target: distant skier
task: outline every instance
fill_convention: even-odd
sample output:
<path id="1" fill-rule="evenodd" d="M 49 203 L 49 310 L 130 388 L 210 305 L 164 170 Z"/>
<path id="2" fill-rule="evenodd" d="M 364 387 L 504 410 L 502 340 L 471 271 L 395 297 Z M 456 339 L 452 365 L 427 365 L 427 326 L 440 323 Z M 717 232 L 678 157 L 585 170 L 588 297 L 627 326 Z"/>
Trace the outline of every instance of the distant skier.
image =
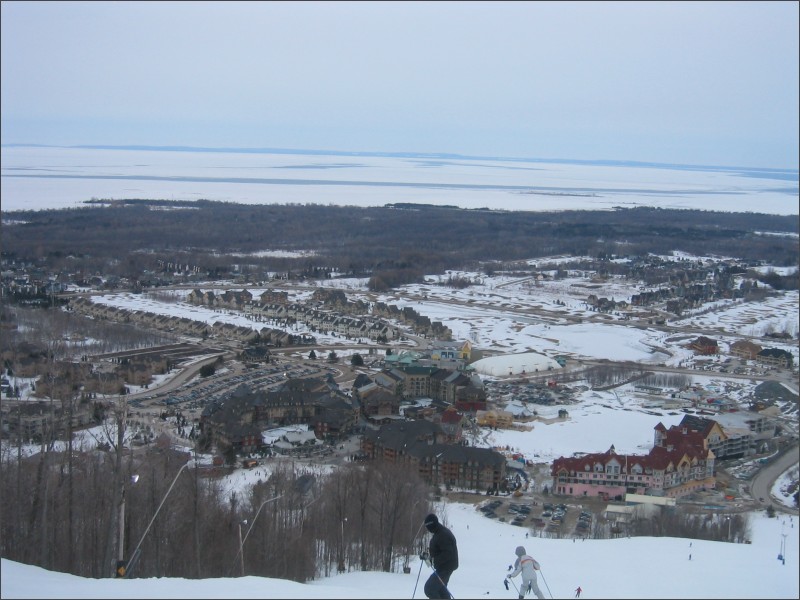
<path id="1" fill-rule="evenodd" d="M 448 528 L 440 524 L 435 514 L 429 514 L 425 519 L 424 524 L 427 530 L 433 534 L 429 544 L 429 551 L 423 552 L 420 557 L 428 566 L 432 566 L 434 571 L 424 585 L 424 592 L 429 599 L 451 599 L 452 597 L 447 587 L 451 575 L 458 567 L 458 551 L 455 536 Z"/>
<path id="2" fill-rule="evenodd" d="M 544 596 L 538 587 L 536 571 L 540 569 L 539 563 L 528 554 L 523 546 L 518 546 L 515 551 L 517 558 L 514 565 L 514 569 L 511 573 L 507 575 L 507 578 L 512 578 L 522 573 L 522 585 L 519 590 L 519 599 L 523 599 L 527 592 L 532 590 L 539 600 L 544 600 Z"/>
<path id="3" fill-rule="evenodd" d="M 575 598 L 580 598 L 580 595 L 582 591 L 581 587 L 580 586 L 574 591 L 576 591 Z"/>

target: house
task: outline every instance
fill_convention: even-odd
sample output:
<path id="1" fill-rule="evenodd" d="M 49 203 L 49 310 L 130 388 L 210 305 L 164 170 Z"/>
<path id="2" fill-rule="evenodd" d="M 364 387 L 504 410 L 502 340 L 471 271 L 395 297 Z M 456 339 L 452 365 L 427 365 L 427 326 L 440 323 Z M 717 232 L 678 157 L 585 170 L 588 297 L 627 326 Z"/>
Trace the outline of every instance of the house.
<path id="1" fill-rule="evenodd" d="M 268 289 L 260 294 L 259 298 L 260 304 L 276 304 L 284 306 L 289 303 L 288 292 L 284 291 L 279 291 Z"/>
<path id="2" fill-rule="evenodd" d="M 485 393 L 480 377 L 467 375 L 461 370 L 444 369 L 432 364 L 428 364 L 419 352 L 404 351 L 395 355 L 389 355 L 384 358 L 385 369 L 375 377 L 374 381 L 406 399 L 430 397 L 453 405 L 459 396 L 466 402 L 472 402 L 478 405 L 485 404 Z M 462 391 L 473 388 L 469 393 Z"/>
<path id="3" fill-rule="evenodd" d="M 759 345 L 747 340 L 739 340 L 732 343 L 729 348 L 729 353 L 732 355 L 745 360 L 754 360 L 763 348 Z"/>
<path id="4" fill-rule="evenodd" d="M 399 395 L 401 389 L 402 379 L 399 373 L 396 369 L 392 369 L 388 370 L 384 370 L 378 373 L 373 376 L 375 383 L 387 389 L 394 394 Z"/>
<path id="5" fill-rule="evenodd" d="M 486 410 L 487 406 L 487 395 L 483 386 L 479 387 L 472 385 L 456 389 L 455 406 L 459 411 L 464 412 L 475 413 L 480 410 Z"/>
<path id="6" fill-rule="evenodd" d="M 202 304 L 213 307 L 218 305 L 217 298 L 213 291 L 205 291 L 202 296 Z"/>
<path id="7" fill-rule="evenodd" d="M 340 395 L 336 394 L 318 397 L 318 411 L 309 423 L 318 439 L 323 440 L 333 440 L 345 437 L 355 430 L 358 423 L 358 411 L 354 410 L 353 403 L 348 401 Z"/>
<path id="8" fill-rule="evenodd" d="M 42 441 L 43 436 L 63 437 L 69 429 L 76 430 L 86 428 L 96 424 L 91 405 L 79 403 L 70 410 L 65 410 L 62 403 L 53 403 L 49 402 L 22 402 L 12 407 L 6 402 L 2 404 L 2 411 L 3 435 L 10 434 L 13 438 L 27 443 L 31 441 Z"/>
<path id="9" fill-rule="evenodd" d="M 262 315 L 269 318 L 279 320 L 284 320 L 288 318 L 288 309 L 287 304 L 275 303 L 269 303 L 262 305 L 261 310 Z"/>
<path id="10" fill-rule="evenodd" d="M 242 310 L 246 304 L 252 303 L 252 293 L 245 289 L 239 291 L 227 290 L 217 298 L 218 305 L 238 310 Z"/>
<path id="11" fill-rule="evenodd" d="M 364 416 L 368 417 L 392 415 L 399 415 L 400 397 L 383 387 L 371 382 L 359 388 L 353 388 L 353 395 L 358 397 L 361 406 L 361 410 Z"/>
<path id="12" fill-rule="evenodd" d="M 479 378 L 474 383 L 472 378 L 460 371 L 453 371 L 441 369 L 445 375 L 441 382 L 441 386 L 439 398 L 451 404 L 455 403 L 458 391 L 464 388 L 471 387 L 476 387 L 482 390 L 482 385 Z"/>
<path id="13" fill-rule="evenodd" d="M 407 448 L 416 443 L 434 444 L 443 442 L 445 438 L 440 426 L 428 420 L 414 420 L 397 422 L 385 425 L 378 429 L 366 429 L 361 440 L 361 449 L 369 458 L 381 458 L 394 461 L 405 453 Z"/>
<path id="14" fill-rule="evenodd" d="M 386 354 L 383 360 L 384 365 L 386 369 L 399 368 L 406 366 L 412 366 L 418 364 L 424 355 L 420 352 L 412 350 L 403 349 L 391 354 Z"/>
<path id="15" fill-rule="evenodd" d="M 793 366 L 793 357 L 791 353 L 785 350 L 774 348 L 766 348 L 759 352 L 756 357 L 756 361 L 763 364 L 767 364 L 787 368 Z"/>
<path id="16" fill-rule="evenodd" d="M 512 413 L 508 411 L 496 409 L 484 411 L 480 410 L 476 412 L 476 423 L 480 426 L 486 426 L 498 429 L 509 429 L 512 427 L 514 417 Z"/>
<path id="17" fill-rule="evenodd" d="M 462 487 L 475 490 L 498 489 L 505 479 L 506 459 L 502 454 L 490 449 L 443 443 L 447 436 L 439 425 L 426 420 L 396 422 L 385 425 L 378 430 L 367 430 L 363 436 L 361 449 L 368 458 L 390 461 L 396 463 L 405 462 L 416 466 L 421 477 L 430 484 Z"/>
<path id="18" fill-rule="evenodd" d="M 238 452 L 256 452 L 263 446 L 263 439 L 256 437 L 252 428 L 262 431 L 271 427 L 298 424 L 310 425 L 318 437 L 324 438 L 349 434 L 355 428 L 357 415 L 347 397 L 339 391 L 335 383 L 317 378 L 289 379 L 275 390 L 254 390 L 245 384 L 238 386 L 223 403 L 208 404 L 201 415 L 201 427 L 210 434 L 219 447 L 231 446 Z"/>
<path id="19" fill-rule="evenodd" d="M 678 447 L 655 447 L 646 455 L 618 455 L 612 445 L 607 452 L 587 454 L 577 457 L 560 457 L 554 461 L 551 469 L 553 493 L 577 497 L 590 496 L 622 500 L 627 494 L 640 494 L 678 498 L 697 491 L 714 489 L 716 482 L 714 474 L 714 454 L 710 450 L 701 448 L 687 440 Z"/>
<path id="20" fill-rule="evenodd" d="M 446 437 L 447 443 L 460 443 L 462 436 L 464 417 L 455 407 L 451 406 L 443 411 L 439 418 L 439 423 Z"/>
<path id="21" fill-rule="evenodd" d="M 715 355 L 719 353 L 718 345 L 716 341 L 704 336 L 700 336 L 689 344 L 689 348 L 699 355 Z"/>
<path id="22" fill-rule="evenodd" d="M 470 359 L 472 348 L 470 341 L 459 342 L 439 340 L 436 340 L 431 343 L 429 354 L 430 358 L 435 361 L 446 360 L 468 362 Z"/>
<path id="23" fill-rule="evenodd" d="M 447 487 L 459 487 L 477 491 L 490 490 L 496 491 L 505 485 L 507 461 L 505 457 L 495 450 L 454 444 L 435 444 L 431 445 L 416 444 L 409 451 L 413 461 L 418 465 L 420 476 L 433 485 L 443 485 Z"/>
<path id="24" fill-rule="evenodd" d="M 728 436 L 718 422 L 698 416 L 686 414 L 682 419 L 680 423 L 667 429 L 660 422 L 654 427 L 654 446 L 668 448 L 675 447 L 688 441 L 696 445 L 712 450 L 717 458 L 733 458 L 732 453 L 740 451 L 738 447 L 734 450 L 728 440 Z"/>
<path id="25" fill-rule="evenodd" d="M 430 375 L 437 370 L 437 367 L 407 366 L 396 370 L 400 378 L 400 387 L 401 391 L 400 395 L 404 398 L 413 398 L 426 397 L 430 395 Z"/>
<path id="26" fill-rule="evenodd" d="M 240 354 L 240 359 L 247 362 L 258 362 L 269 363 L 271 354 L 268 347 L 261 345 L 254 346 L 246 346 Z"/>
<path id="27" fill-rule="evenodd" d="M 203 301 L 203 292 L 198 288 L 194 288 L 187 296 L 187 302 L 194 304 L 201 304 Z"/>
<path id="28" fill-rule="evenodd" d="M 387 341 L 395 339 L 399 337 L 399 333 L 397 329 L 391 327 L 384 323 L 374 323 L 367 329 L 367 337 L 371 340 L 376 341 L 380 340 Z"/>

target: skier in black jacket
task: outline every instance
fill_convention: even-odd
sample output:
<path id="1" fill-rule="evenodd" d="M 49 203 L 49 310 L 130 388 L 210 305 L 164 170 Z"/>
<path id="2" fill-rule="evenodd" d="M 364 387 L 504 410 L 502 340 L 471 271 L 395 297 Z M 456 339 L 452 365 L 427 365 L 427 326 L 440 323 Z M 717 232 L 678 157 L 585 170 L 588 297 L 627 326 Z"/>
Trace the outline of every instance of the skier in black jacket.
<path id="1" fill-rule="evenodd" d="M 433 567 L 434 571 L 424 585 L 424 592 L 429 599 L 448 599 L 453 598 L 447 587 L 451 575 L 458 567 L 458 553 L 456 540 L 452 532 L 440 523 L 435 514 L 429 514 L 425 519 L 424 524 L 428 531 L 433 534 L 429 544 L 429 551 L 424 553 L 420 556 L 428 565 Z"/>

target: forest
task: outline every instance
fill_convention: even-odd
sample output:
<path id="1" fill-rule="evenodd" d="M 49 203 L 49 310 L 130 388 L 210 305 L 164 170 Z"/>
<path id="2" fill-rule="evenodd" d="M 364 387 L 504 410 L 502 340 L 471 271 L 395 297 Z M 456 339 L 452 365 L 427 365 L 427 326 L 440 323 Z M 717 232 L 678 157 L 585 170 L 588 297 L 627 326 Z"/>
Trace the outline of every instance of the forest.
<path id="1" fill-rule="evenodd" d="M 4 558 L 86 577 L 112 577 L 122 562 L 129 577 L 232 577 L 246 574 L 305 581 L 340 570 L 370 570 L 399 571 L 411 554 L 422 552 L 421 522 L 432 509 L 430 491 L 411 467 L 377 461 L 363 464 L 351 463 L 324 476 L 277 465 L 244 495 L 226 494 L 221 483 L 229 467 L 198 467 L 188 454 L 151 446 L 146 453 L 130 453 L 115 443 L 111 452 L 87 452 L 71 446 L 63 453 L 50 448 L 30 458 L 21 455 L 5 458 L 0 465 L 3 483 L 0 550 Z"/>
<path id="2" fill-rule="evenodd" d="M 51 271 L 98 273 L 136 280 L 166 264 L 189 265 L 205 278 L 228 276 L 233 266 L 252 280 L 262 280 L 268 272 L 353 275 L 372 278 L 370 288 L 380 290 L 420 280 L 424 274 L 437 274 L 494 263 L 499 266 L 521 260 L 558 255 L 587 256 L 600 259 L 681 251 L 699 256 L 731 256 L 755 263 L 762 260 L 776 266 L 798 266 L 798 222 L 795 216 L 662 209 L 642 207 L 600 211 L 529 212 L 442 207 L 420 204 L 397 204 L 370 208 L 297 204 L 247 205 L 207 201 L 132 200 L 98 201 L 80 208 L 4 213 L 2 255 L 5 260 L 45 263 Z"/>

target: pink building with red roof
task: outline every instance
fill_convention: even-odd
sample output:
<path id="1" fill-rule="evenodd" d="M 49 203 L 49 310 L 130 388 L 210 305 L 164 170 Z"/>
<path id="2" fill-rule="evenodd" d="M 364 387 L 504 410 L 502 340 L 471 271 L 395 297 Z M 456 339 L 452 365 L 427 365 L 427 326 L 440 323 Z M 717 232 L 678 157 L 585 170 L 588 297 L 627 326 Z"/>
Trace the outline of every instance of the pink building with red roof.
<path id="1" fill-rule="evenodd" d="M 605 453 L 594 453 L 572 458 L 561 457 L 555 460 L 551 469 L 553 493 L 572 496 L 587 496 L 622 499 L 628 494 L 639 494 L 677 498 L 697 491 L 714 489 L 716 484 L 715 473 L 715 456 L 707 441 L 723 433 L 720 426 L 712 421 L 713 426 L 700 431 L 684 423 L 667 429 L 660 422 L 655 428 L 654 448 L 646 455 L 621 455 L 616 453 L 613 445 Z"/>

